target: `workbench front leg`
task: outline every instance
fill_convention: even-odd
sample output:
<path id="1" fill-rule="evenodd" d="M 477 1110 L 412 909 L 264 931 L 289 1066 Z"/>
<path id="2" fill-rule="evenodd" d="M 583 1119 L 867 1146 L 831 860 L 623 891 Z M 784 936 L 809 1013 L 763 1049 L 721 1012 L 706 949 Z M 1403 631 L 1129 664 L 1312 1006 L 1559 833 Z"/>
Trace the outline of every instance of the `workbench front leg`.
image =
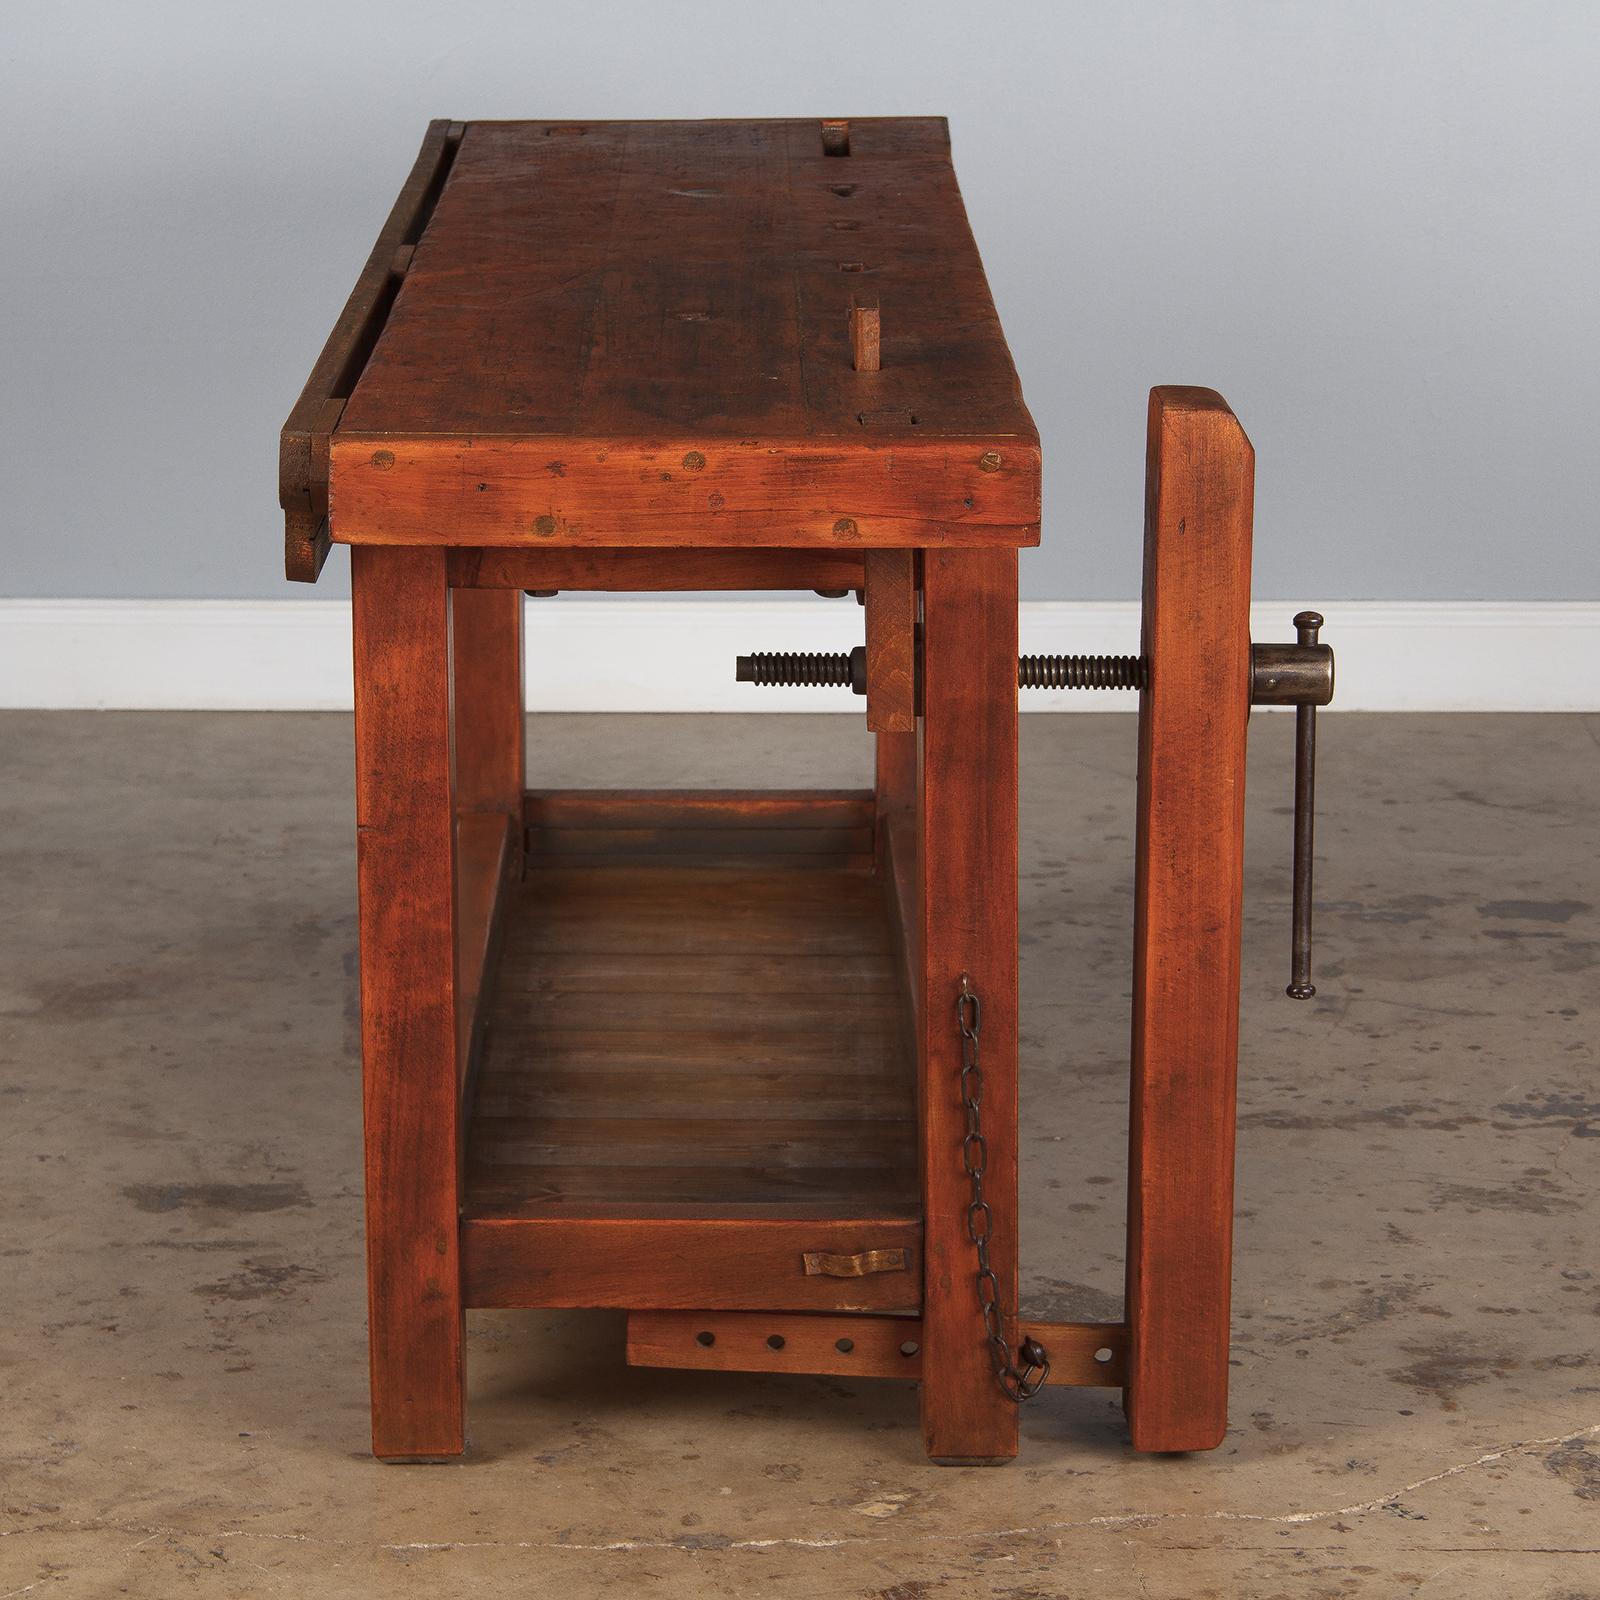
<path id="1" fill-rule="evenodd" d="M 1140 711 L 1126 1322 L 1131 1332 L 1126 1405 L 1135 1449 L 1162 1452 L 1210 1449 L 1226 1431 L 1246 742 L 1250 697 L 1250 568 L 1254 462 L 1251 444 L 1221 396 L 1204 389 L 1165 388 L 1152 391 L 1148 434 L 1143 636 L 1148 675 Z"/>
<path id="2" fill-rule="evenodd" d="M 383 1459 L 456 1456 L 464 1446 L 463 1317 L 458 1251 L 455 821 L 451 753 L 451 607 L 443 548 L 352 548 L 361 996 L 373 1451 Z"/>
<path id="3" fill-rule="evenodd" d="M 964 973 L 981 1005 L 982 1118 L 987 1150 L 984 1190 L 991 1211 L 990 1256 L 1005 1339 L 1015 1342 L 1017 1303 L 1018 809 L 1017 692 L 1017 554 L 1009 550 L 928 550 L 923 568 L 922 960 L 919 1108 L 925 1235 L 921 1416 L 927 1452 L 941 1464 L 989 1464 L 1011 1459 L 1018 1449 L 1018 1410 L 996 1381 L 978 1293 L 979 1255 L 967 1232 L 971 1182 L 962 1162 L 966 1121 L 961 1089 L 962 1052 L 956 1005 Z"/>

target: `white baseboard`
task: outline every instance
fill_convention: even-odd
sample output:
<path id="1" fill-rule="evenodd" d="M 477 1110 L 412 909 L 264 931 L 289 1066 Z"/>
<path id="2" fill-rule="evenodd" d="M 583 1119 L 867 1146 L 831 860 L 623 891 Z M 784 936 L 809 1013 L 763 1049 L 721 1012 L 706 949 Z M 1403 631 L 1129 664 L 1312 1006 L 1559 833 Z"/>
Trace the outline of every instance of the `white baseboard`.
<path id="1" fill-rule="evenodd" d="M 12 708 L 348 710 L 351 704 L 349 607 L 341 601 L 0 600 L 0 706 Z M 761 690 L 734 682 L 734 656 L 756 650 L 845 650 L 862 639 L 862 613 L 852 602 L 814 599 L 560 599 L 528 602 L 528 707 L 540 711 L 852 711 L 861 703 L 842 690 Z M 1600 602 L 1328 602 L 1326 638 L 1338 656 L 1336 711 L 1600 711 Z M 1138 646 L 1136 602 L 1023 602 L 1020 614 L 1024 653 L 1131 654 Z M 1029 691 L 1020 701 L 1025 710 L 1132 710 L 1129 694 Z M 1253 635 L 1262 640 L 1289 638 L 1293 603 L 1273 600 L 1253 607 Z"/>

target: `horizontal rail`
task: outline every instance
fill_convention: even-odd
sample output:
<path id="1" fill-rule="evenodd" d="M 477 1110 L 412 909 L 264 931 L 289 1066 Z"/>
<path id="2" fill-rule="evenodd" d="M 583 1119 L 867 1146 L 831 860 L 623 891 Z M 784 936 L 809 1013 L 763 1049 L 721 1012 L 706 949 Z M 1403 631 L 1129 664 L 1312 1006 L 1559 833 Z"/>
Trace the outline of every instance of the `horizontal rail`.
<path id="1" fill-rule="evenodd" d="M 627 1360 L 637 1366 L 919 1380 L 922 1372 L 921 1318 L 874 1315 L 805 1315 L 728 1311 L 633 1311 L 628 1318 Z M 1034 1337 L 1046 1346 L 1050 1358 L 1049 1385 L 1122 1387 L 1126 1381 L 1128 1330 L 1124 1324 L 1042 1322 L 1022 1316 L 1017 1324 L 1021 1335 Z"/>
<path id="2" fill-rule="evenodd" d="M 845 590 L 863 587 L 863 557 L 860 551 L 802 550 L 775 548 L 741 550 L 687 547 L 662 550 L 645 548 L 549 549 L 460 548 L 449 551 L 447 574 L 452 587 L 519 588 L 534 591 L 660 592 L 743 590 Z"/>

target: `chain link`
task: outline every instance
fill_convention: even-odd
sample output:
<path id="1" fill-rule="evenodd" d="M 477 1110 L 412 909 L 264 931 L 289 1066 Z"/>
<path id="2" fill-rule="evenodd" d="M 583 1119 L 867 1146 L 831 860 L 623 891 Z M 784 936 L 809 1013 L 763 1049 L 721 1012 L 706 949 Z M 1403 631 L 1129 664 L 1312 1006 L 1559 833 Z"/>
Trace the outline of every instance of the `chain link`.
<path id="1" fill-rule="evenodd" d="M 1003 1334 L 999 1281 L 991 1265 L 990 1244 L 995 1218 L 983 1190 L 989 1152 L 982 1125 L 983 1072 L 980 1059 L 981 1003 L 964 972 L 956 1005 L 961 1044 L 960 1094 L 966 1113 L 966 1130 L 962 1144 L 962 1162 L 971 1184 L 971 1197 L 966 1214 L 967 1233 L 977 1252 L 976 1288 L 995 1379 L 1008 1398 L 1017 1403 L 1032 1398 L 1046 1382 L 1051 1368 L 1047 1351 L 1035 1338 L 1024 1338 L 1014 1358 Z"/>

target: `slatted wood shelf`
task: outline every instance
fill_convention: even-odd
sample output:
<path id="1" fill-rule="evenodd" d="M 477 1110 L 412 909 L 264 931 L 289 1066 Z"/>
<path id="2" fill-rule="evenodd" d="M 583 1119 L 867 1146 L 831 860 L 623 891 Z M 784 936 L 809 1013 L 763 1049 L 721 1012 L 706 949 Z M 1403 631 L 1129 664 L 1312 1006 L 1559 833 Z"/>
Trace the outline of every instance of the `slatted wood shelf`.
<path id="1" fill-rule="evenodd" d="M 871 794 L 565 793 L 528 795 L 527 877 L 505 891 L 503 948 L 487 1005 L 467 1140 L 462 1260 L 468 1304 L 739 1307 L 914 1312 L 920 1301 L 920 1195 L 916 1170 L 914 1082 L 887 900 L 872 869 L 873 805 Z M 804 1272 L 804 1253 L 905 1249 L 906 1268 L 847 1280 Z"/>

